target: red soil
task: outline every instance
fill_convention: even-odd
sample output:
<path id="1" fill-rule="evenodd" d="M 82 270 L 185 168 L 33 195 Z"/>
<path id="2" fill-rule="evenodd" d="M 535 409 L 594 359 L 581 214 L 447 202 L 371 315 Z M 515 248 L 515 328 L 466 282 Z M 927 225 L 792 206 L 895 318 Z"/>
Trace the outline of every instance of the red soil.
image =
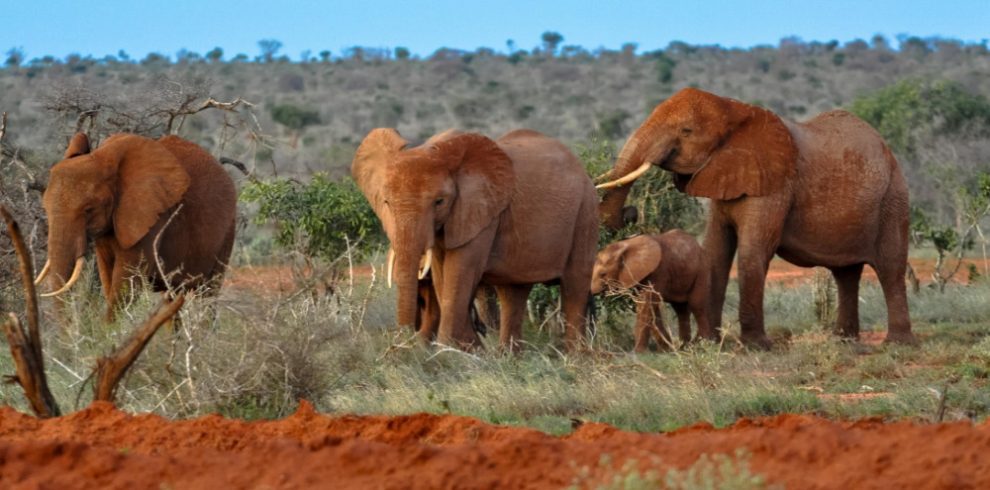
<path id="1" fill-rule="evenodd" d="M 225 287 L 241 288 L 257 291 L 268 291 L 293 292 L 296 288 L 296 280 L 290 267 L 273 265 L 246 267 L 234 269 L 227 277 Z M 790 286 L 810 282 L 814 275 L 816 269 L 799 267 L 775 258 L 770 265 L 767 278 L 769 282 Z M 935 259 L 911 258 L 910 262 L 922 285 L 932 282 L 932 273 L 935 263 Z M 952 282 L 964 284 L 968 282 L 968 275 L 966 267 L 970 264 L 976 265 L 979 271 L 983 271 L 982 259 L 966 259 L 959 272 L 953 277 Z M 371 277 L 371 264 L 356 265 L 353 271 L 356 280 L 366 280 Z M 877 276 L 871 267 L 865 267 L 863 277 L 865 281 L 877 282 Z M 732 268 L 732 277 L 736 277 L 736 269 Z M 380 270 L 378 279 L 383 280 Z"/>
<path id="2" fill-rule="evenodd" d="M 316 414 L 305 401 L 296 414 L 279 421 L 246 422 L 213 416 L 174 422 L 152 415 L 129 415 L 102 403 L 63 418 L 41 421 L 7 408 L 0 409 L 0 488 L 179 488 L 188 489 L 265 488 L 561 488 L 572 483 L 581 466 L 591 468 L 592 482 L 601 481 L 612 470 L 600 466 L 601 456 L 608 453 L 615 468 L 630 459 L 659 470 L 690 465 L 703 454 L 732 453 L 739 447 L 751 452 L 750 469 L 790 488 L 990 488 L 990 424 L 953 423 L 923 426 L 905 422 L 887 424 L 874 420 L 838 423 L 810 416 L 790 415 L 742 421 L 722 431 L 701 424 L 666 434 L 630 434 L 602 424 L 584 424 L 569 436 L 555 437 L 527 429 L 493 426 L 469 418 L 420 414 L 395 417 L 332 417 Z"/>

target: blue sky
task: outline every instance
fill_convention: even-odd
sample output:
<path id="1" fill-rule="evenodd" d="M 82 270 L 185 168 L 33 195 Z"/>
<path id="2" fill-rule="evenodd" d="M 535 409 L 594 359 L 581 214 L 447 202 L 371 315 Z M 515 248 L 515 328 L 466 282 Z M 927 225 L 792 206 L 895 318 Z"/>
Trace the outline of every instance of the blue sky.
<path id="1" fill-rule="evenodd" d="M 446 0 L 431 2 L 382 0 L 360 1 L 250 0 L 171 0 L 164 2 L 101 0 L 0 0 L 0 50 L 22 47 L 29 59 L 49 54 L 60 57 L 73 53 L 100 57 L 123 50 L 138 59 L 153 51 L 173 56 L 182 48 L 202 54 L 218 45 L 228 58 L 240 52 L 253 57 L 259 53 L 258 39 L 277 39 L 283 43 L 282 53 L 296 60 L 302 51 L 328 49 L 336 55 L 349 46 L 406 47 L 416 54 L 428 55 L 442 46 L 472 50 L 484 46 L 505 52 L 507 39 L 513 39 L 519 48 L 528 49 L 540 44 L 540 34 L 550 29 L 564 35 L 564 44 L 576 44 L 592 49 L 602 46 L 614 49 L 626 42 L 638 43 L 640 50 L 663 48 L 673 39 L 695 44 L 718 44 L 734 48 L 777 43 L 782 37 L 795 35 L 805 40 L 849 40 L 883 34 L 893 42 L 899 34 L 948 37 L 976 43 L 990 37 L 990 0 L 883 0 L 747 1 L 711 0 L 699 1 L 522 1 L 474 2 Z"/>

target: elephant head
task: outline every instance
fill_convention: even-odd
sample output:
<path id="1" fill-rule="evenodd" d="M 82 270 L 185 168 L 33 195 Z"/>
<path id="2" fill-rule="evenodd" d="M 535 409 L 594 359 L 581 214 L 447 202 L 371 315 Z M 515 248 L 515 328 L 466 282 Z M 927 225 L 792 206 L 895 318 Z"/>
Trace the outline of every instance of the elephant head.
<path id="1" fill-rule="evenodd" d="M 763 196 L 776 192 L 796 173 L 797 151 L 789 131 L 780 118 L 767 110 L 689 87 L 680 91 L 656 107 L 649 117 L 629 138 L 619 155 L 609 178 L 616 179 L 597 187 L 608 189 L 599 208 L 600 217 L 612 230 L 622 227 L 621 209 L 630 190 L 631 183 L 655 164 L 673 173 L 676 186 L 691 195 L 719 200 L 730 200 L 745 196 Z"/>
<path id="2" fill-rule="evenodd" d="M 48 296 L 61 293 L 71 287 L 80 274 L 88 240 L 112 234 L 121 249 L 129 249 L 139 242 L 158 221 L 163 212 L 179 203 L 190 184 L 190 177 L 172 153 L 155 140 L 131 134 L 114 135 L 92 153 L 86 134 L 78 133 L 72 139 L 62 161 L 51 167 L 49 181 L 42 201 L 48 220 L 48 260 L 35 282 L 40 283 L 46 275 L 51 276 L 51 285 L 56 291 Z"/>
<path id="3" fill-rule="evenodd" d="M 628 289 L 637 285 L 659 267 L 662 257 L 662 250 L 658 242 L 649 236 L 642 235 L 610 244 L 600 251 L 597 256 L 593 271 L 591 290 L 592 294 L 598 294 L 608 289 Z"/>
<path id="4" fill-rule="evenodd" d="M 421 146 L 407 150 L 407 142 L 393 129 L 378 128 L 370 132 L 357 150 L 352 166 L 352 175 L 379 218 L 394 251 L 389 258 L 390 276 L 393 269 L 398 289 L 398 324 L 406 326 L 415 325 L 418 276 L 424 276 L 429 270 L 429 259 L 421 269 L 419 260 L 425 252 L 430 257 L 435 246 L 447 250 L 464 246 L 498 218 L 508 205 L 515 185 L 515 176 L 511 160 L 492 140 L 478 134 L 447 132 L 431 139 Z"/>

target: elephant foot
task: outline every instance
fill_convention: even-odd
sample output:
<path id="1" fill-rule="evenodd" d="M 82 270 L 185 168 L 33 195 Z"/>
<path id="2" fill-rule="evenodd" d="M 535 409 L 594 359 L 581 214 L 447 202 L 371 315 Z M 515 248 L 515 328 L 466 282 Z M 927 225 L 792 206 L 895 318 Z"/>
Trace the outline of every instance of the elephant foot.
<path id="1" fill-rule="evenodd" d="M 888 331 L 888 332 L 884 340 L 884 344 L 895 344 L 916 346 L 920 343 L 915 335 L 911 331 L 902 332 Z"/>
<path id="2" fill-rule="evenodd" d="M 754 349 L 769 351 L 774 343 L 763 333 L 758 334 L 745 334 L 741 336 L 741 341 L 746 347 Z"/>

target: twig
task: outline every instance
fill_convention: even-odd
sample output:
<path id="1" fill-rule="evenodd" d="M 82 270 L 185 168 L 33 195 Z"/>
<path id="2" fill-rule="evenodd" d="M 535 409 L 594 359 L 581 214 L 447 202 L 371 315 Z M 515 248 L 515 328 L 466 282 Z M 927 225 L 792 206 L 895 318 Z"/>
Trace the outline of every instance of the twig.
<path id="1" fill-rule="evenodd" d="M 180 212 L 184 204 L 180 203 L 173 212 L 159 232 L 157 233 L 153 243 L 153 252 L 157 268 L 169 294 L 174 294 L 174 291 L 166 274 L 161 259 L 159 252 L 159 247 L 162 236 L 178 213 Z"/>
<path id="2" fill-rule="evenodd" d="M 97 360 L 95 371 L 97 380 L 94 389 L 94 400 L 108 401 L 112 402 L 119 382 L 130 367 L 162 324 L 169 320 L 179 311 L 185 300 L 185 296 L 180 296 L 170 302 L 163 302 L 152 316 L 119 348 L 109 356 L 102 357 Z"/>
<path id="3" fill-rule="evenodd" d="M 220 157 L 219 160 L 220 163 L 230 165 L 236 168 L 240 171 L 246 176 L 250 177 L 251 175 L 247 169 L 245 164 L 239 161 L 226 157 Z"/>

